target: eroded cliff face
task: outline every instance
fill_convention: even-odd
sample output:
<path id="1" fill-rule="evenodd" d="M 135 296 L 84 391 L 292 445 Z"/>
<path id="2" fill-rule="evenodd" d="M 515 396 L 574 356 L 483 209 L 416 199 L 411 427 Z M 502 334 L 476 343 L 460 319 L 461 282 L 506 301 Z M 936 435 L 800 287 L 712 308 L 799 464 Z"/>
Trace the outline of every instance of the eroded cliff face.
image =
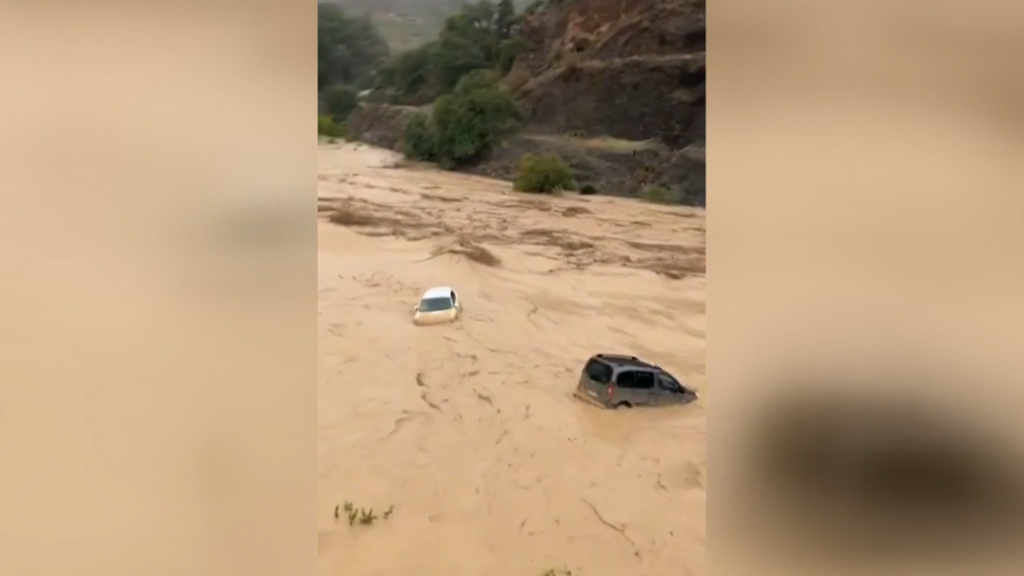
<path id="1" fill-rule="evenodd" d="M 657 139 L 676 149 L 704 139 L 706 42 L 705 37 L 705 0 L 548 0 L 523 16 L 521 31 L 527 46 L 506 78 L 506 83 L 515 91 L 532 125 L 555 131 L 609 136 L 633 140 Z"/>
<path id="2" fill-rule="evenodd" d="M 464 169 L 481 175 L 511 179 L 523 153 L 556 152 L 572 166 L 580 183 L 594 184 L 601 194 L 636 196 L 648 185 L 668 186 L 679 194 L 679 203 L 705 206 L 705 0 L 546 0 L 525 13 L 519 30 L 526 47 L 504 80 L 516 96 L 528 120 L 521 133 L 502 142 L 484 163 Z M 399 147 L 410 108 L 363 103 L 348 121 L 348 130 L 354 139 L 391 148 Z"/>
<path id="3" fill-rule="evenodd" d="M 415 112 L 425 111 L 412 107 L 367 103 L 361 103 L 350 115 L 346 122 L 346 131 L 350 138 L 376 146 L 394 150 L 398 148 L 404 137 L 405 125 Z"/>

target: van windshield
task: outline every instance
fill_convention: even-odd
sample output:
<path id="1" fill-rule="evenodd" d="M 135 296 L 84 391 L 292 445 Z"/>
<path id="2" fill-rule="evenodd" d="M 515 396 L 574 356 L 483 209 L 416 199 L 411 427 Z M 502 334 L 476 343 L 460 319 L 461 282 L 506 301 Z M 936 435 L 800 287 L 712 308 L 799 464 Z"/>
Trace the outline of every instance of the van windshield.
<path id="1" fill-rule="evenodd" d="M 436 297 L 434 298 L 424 298 L 419 305 L 419 311 L 427 313 L 444 311 L 452 309 L 453 307 L 450 297 Z"/>

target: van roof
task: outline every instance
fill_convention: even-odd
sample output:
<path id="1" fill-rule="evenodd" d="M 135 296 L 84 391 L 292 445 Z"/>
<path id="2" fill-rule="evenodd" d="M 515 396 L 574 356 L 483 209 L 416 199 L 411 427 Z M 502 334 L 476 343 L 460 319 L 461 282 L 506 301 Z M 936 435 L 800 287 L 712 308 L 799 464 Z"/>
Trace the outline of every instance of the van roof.
<path id="1" fill-rule="evenodd" d="M 629 366 L 634 367 L 652 369 L 659 369 L 659 367 L 640 359 L 635 356 L 629 355 L 606 353 L 599 353 L 594 355 L 594 358 L 599 359 L 610 365 L 620 366 L 625 367 Z"/>
<path id="2" fill-rule="evenodd" d="M 453 288 L 445 286 L 435 287 L 429 289 L 423 294 L 422 299 L 431 298 L 450 298 Z"/>

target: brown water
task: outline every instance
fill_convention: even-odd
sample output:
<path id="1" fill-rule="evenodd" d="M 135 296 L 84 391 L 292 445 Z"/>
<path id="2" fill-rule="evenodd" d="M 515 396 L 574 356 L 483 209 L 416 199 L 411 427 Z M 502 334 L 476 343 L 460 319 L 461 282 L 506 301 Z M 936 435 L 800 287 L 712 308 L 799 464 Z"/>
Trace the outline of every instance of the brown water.
<path id="1" fill-rule="evenodd" d="M 674 576 L 703 573 L 705 546 L 705 344 L 704 213 L 693 209 L 660 207 L 626 200 L 586 197 L 545 198 L 512 193 L 507 183 L 422 168 L 396 167 L 390 152 L 346 144 L 320 147 L 319 299 L 319 551 L 321 574 L 345 576 L 539 576 L 549 569 L 568 568 L 577 576 Z M 698 403 L 682 407 L 602 412 L 570 398 L 585 358 L 600 351 L 634 353 L 664 366 L 704 395 Z M 465 309 L 462 319 L 451 326 L 414 327 L 410 315 L 420 293 L 433 285 L 451 285 L 460 293 Z M 393 505 L 393 514 L 370 525 L 350 525 L 343 509 L 335 519 L 335 508 L 347 501 L 380 514 Z M 464 254 L 482 247 L 501 260 L 497 265 L 480 264 Z M 360 226 L 332 225 L 324 217 L 337 207 Z"/>

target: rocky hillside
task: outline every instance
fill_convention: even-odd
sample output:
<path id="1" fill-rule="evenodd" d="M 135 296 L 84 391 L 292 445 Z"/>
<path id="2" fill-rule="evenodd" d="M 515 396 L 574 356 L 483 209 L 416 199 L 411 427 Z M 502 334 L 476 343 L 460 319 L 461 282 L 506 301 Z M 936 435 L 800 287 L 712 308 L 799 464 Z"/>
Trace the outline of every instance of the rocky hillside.
<path id="1" fill-rule="evenodd" d="M 656 139 L 676 149 L 704 139 L 705 97 L 705 0 L 544 0 L 522 18 L 521 33 L 527 43 L 527 51 L 519 56 L 506 80 L 522 102 L 532 124 L 555 131 L 607 136 L 632 140 Z"/>
<path id="2" fill-rule="evenodd" d="M 705 0 L 540 0 L 525 11 L 516 31 L 525 45 L 503 81 L 515 95 L 526 116 L 525 131 L 497 148 L 489 160 L 469 171 L 509 179 L 523 152 L 555 151 L 572 164 L 581 183 L 592 183 L 603 193 L 633 196 L 652 183 L 676 190 L 680 203 L 705 205 Z M 388 145 L 401 139 L 401 122 L 408 110 L 390 110 L 389 106 L 363 104 L 349 119 L 349 131 L 359 140 Z"/>

